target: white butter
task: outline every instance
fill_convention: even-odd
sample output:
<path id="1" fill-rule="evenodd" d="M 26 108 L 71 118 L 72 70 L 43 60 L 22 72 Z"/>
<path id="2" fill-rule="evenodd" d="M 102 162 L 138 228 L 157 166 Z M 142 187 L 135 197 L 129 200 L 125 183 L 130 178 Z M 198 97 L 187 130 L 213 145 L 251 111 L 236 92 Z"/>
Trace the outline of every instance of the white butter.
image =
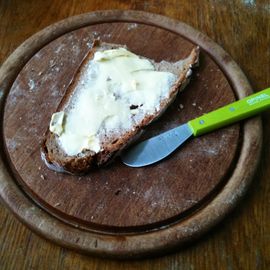
<path id="1" fill-rule="evenodd" d="M 74 91 L 74 95 L 72 98 L 72 107 L 66 115 L 65 121 L 59 119 L 57 128 L 49 129 L 59 136 L 60 143 L 64 151 L 69 155 L 75 155 L 79 153 L 84 149 L 91 150 L 97 153 L 101 150 L 100 133 L 108 134 L 121 131 L 123 132 L 131 129 L 138 119 L 142 119 L 147 114 L 153 114 L 159 107 L 161 99 L 168 97 L 169 90 L 177 78 L 173 73 L 155 71 L 154 67 L 150 61 L 139 57 L 123 48 L 95 52 L 93 60 L 89 61 Z M 131 109 L 131 105 L 136 106 L 136 109 Z M 141 114 L 141 118 L 137 116 Z"/>
<path id="2" fill-rule="evenodd" d="M 125 57 L 134 56 L 136 57 L 136 55 L 130 52 L 124 48 L 117 48 L 119 49 L 114 49 L 108 50 L 101 52 L 97 51 L 94 56 L 93 60 L 96 61 L 103 61 L 113 59 L 113 58 L 125 56 Z"/>
<path id="3" fill-rule="evenodd" d="M 49 128 L 51 132 L 57 134 L 59 137 L 62 134 L 63 130 L 64 114 L 65 116 L 64 112 L 57 112 L 52 115 L 50 123 L 50 128 Z"/>

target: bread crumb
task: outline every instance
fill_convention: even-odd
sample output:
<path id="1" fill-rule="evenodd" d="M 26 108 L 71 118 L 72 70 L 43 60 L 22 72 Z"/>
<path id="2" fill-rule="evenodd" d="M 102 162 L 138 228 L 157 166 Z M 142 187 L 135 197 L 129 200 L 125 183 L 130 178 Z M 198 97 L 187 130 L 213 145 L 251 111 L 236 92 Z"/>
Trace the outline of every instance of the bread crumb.
<path id="1" fill-rule="evenodd" d="M 54 207 L 60 206 L 62 204 L 60 203 L 59 202 L 55 204 Z"/>
<path id="2" fill-rule="evenodd" d="M 35 88 L 35 83 L 31 78 L 28 83 L 28 85 L 31 91 L 32 90 Z"/>
<path id="3" fill-rule="evenodd" d="M 196 107 L 197 104 L 195 102 L 191 104 L 193 105 L 192 106 Z"/>
<path id="4" fill-rule="evenodd" d="M 41 174 L 40 176 L 44 181 L 45 179 L 45 178 L 43 174 Z"/>
<path id="5" fill-rule="evenodd" d="M 50 60 L 50 62 L 49 63 L 51 68 L 55 67 L 56 63 L 55 64 L 54 60 Z"/>
<path id="6" fill-rule="evenodd" d="M 136 23 L 132 23 L 128 25 L 128 31 L 129 31 L 138 27 L 138 24 Z"/>
<path id="7" fill-rule="evenodd" d="M 92 35 L 96 38 L 100 36 L 100 33 L 96 31 L 94 31 L 93 30 Z"/>
<path id="8" fill-rule="evenodd" d="M 198 109 L 201 110 L 202 110 L 202 107 L 198 106 Z"/>
<path id="9" fill-rule="evenodd" d="M 111 34 L 103 34 L 103 38 L 111 38 Z"/>

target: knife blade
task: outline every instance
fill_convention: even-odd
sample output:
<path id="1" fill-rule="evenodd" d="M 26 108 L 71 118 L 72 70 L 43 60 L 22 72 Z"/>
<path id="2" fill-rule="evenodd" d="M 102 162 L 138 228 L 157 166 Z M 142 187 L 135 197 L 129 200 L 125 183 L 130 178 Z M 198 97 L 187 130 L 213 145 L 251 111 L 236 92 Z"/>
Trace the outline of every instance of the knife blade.
<path id="1" fill-rule="evenodd" d="M 144 141 L 131 148 L 131 149 L 121 156 L 123 163 L 129 166 L 134 167 L 140 167 L 149 165 L 159 161 L 163 159 L 169 155 L 173 152 L 182 144 L 194 134 L 188 124 L 185 124 L 165 132 L 161 134 Z"/>
<path id="2" fill-rule="evenodd" d="M 162 160 L 172 153 L 191 137 L 194 137 L 202 135 L 228 125 L 255 115 L 269 108 L 270 108 L 270 87 L 264 90 L 230 104 L 211 112 L 189 121 L 187 123 L 170 130 L 149 139 L 141 142 L 136 145 L 131 147 L 121 154 L 121 158 L 123 163 L 131 167 L 140 167 L 147 166 Z"/>

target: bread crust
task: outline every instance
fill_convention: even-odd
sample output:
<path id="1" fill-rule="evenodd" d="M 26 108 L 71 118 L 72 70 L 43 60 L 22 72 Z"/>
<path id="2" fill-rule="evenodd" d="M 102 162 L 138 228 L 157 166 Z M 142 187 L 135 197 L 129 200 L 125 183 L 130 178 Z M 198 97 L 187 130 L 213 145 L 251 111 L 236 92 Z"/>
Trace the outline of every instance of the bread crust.
<path id="1" fill-rule="evenodd" d="M 139 125 L 134 126 L 133 129 L 127 132 L 119 138 L 110 138 L 102 145 L 102 149 L 100 152 L 96 153 L 90 150 L 84 150 L 76 156 L 68 156 L 61 148 L 58 144 L 58 140 L 57 135 L 47 130 L 46 134 L 41 146 L 41 154 L 42 158 L 49 168 L 58 172 L 64 172 L 74 174 L 83 174 L 95 168 L 105 165 L 115 157 L 120 154 L 123 149 L 139 138 L 144 128 L 161 115 L 174 100 L 177 95 L 177 93 L 183 89 L 189 81 L 191 73 L 190 70 L 194 67 L 198 65 L 199 59 L 199 47 L 195 47 L 187 58 L 181 61 L 174 63 L 163 62 L 157 63 L 149 59 L 155 66 L 156 70 L 162 70 L 167 65 L 174 65 L 174 73 L 179 77 L 170 90 L 169 97 L 162 100 L 159 108 L 154 114 L 146 116 Z M 81 75 L 86 67 L 86 63 L 92 59 L 95 52 L 99 49 L 109 49 L 123 47 L 123 45 L 103 43 L 95 40 L 91 49 L 86 56 L 79 67 L 75 77 L 68 88 L 57 109 L 57 111 L 64 110 L 69 104 L 72 94 Z M 181 66 L 181 72 L 180 74 L 176 74 L 177 71 L 178 65 Z"/>

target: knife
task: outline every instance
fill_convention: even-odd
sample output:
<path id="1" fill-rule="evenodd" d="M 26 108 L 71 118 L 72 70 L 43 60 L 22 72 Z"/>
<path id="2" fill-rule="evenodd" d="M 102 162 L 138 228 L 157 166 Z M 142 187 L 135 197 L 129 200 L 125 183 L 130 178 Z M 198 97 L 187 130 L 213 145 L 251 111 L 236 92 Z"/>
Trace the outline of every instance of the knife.
<path id="1" fill-rule="evenodd" d="M 121 155 L 122 162 L 131 167 L 140 167 L 147 166 L 162 160 L 172 153 L 191 137 L 196 137 L 207 133 L 228 125 L 253 116 L 265 110 L 270 107 L 270 88 L 256 93 L 245 98 L 230 104 L 194 119 L 182 125 L 167 131 L 156 136 L 141 142 L 136 145 L 129 148 Z"/>

